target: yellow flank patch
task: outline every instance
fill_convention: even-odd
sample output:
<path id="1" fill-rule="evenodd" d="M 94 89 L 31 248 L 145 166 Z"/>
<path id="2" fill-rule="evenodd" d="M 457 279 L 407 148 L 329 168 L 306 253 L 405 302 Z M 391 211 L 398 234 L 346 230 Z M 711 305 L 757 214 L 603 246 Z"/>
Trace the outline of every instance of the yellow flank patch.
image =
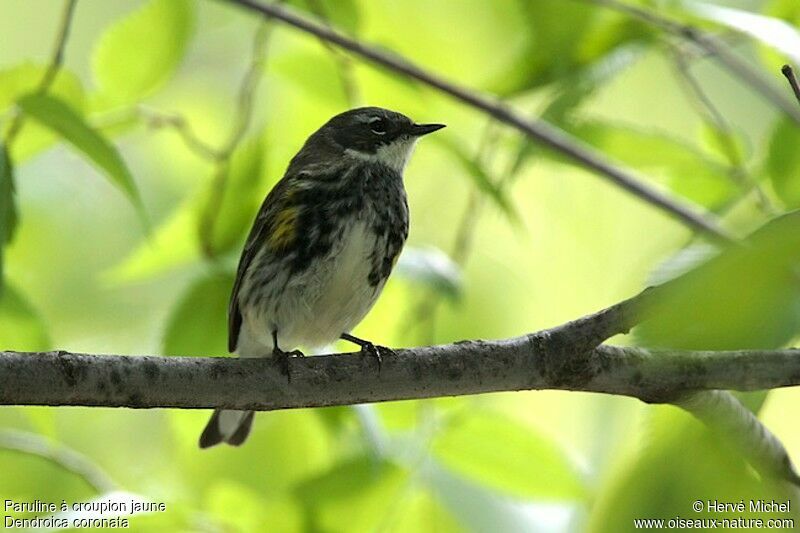
<path id="1" fill-rule="evenodd" d="M 279 212 L 276 217 L 271 234 L 268 240 L 268 246 L 272 249 L 282 249 L 291 245 L 296 236 L 297 225 L 299 210 L 295 207 L 288 207 Z"/>

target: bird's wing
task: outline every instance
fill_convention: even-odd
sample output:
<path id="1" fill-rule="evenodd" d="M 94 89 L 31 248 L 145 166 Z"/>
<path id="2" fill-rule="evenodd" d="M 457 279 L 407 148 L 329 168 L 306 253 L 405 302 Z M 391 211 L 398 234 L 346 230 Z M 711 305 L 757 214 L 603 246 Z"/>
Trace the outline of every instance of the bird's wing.
<path id="1" fill-rule="evenodd" d="M 230 352 L 234 352 L 237 346 L 242 321 L 242 317 L 239 303 L 239 291 L 249 267 L 260 250 L 269 243 L 276 244 L 286 244 L 287 238 L 290 234 L 287 230 L 288 225 L 292 223 L 285 215 L 291 201 L 290 194 L 293 176 L 287 173 L 275 186 L 266 197 L 260 208 L 246 242 L 239 262 L 229 305 L 228 316 L 228 348 Z"/>

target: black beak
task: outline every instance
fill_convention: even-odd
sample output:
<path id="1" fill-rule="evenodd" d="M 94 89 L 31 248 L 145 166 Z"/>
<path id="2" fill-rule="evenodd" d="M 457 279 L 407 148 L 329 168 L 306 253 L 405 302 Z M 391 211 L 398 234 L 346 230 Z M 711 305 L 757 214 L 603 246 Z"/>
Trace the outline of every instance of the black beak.
<path id="1" fill-rule="evenodd" d="M 443 124 L 413 124 L 410 129 L 410 135 L 417 137 L 426 135 L 439 130 L 446 126 Z"/>

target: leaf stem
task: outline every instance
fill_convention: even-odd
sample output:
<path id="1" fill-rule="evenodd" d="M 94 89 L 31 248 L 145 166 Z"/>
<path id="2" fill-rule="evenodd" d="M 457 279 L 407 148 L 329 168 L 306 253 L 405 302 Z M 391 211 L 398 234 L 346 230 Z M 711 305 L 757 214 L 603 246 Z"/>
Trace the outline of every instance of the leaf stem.
<path id="1" fill-rule="evenodd" d="M 59 26 L 56 38 L 53 46 L 53 50 L 49 64 L 35 92 L 42 95 L 49 90 L 53 83 L 63 64 L 64 54 L 69 35 L 77 0 L 66 0 L 61 14 Z M 5 145 L 10 146 L 21 130 L 25 122 L 25 116 L 22 112 L 17 111 L 5 135 Z"/>

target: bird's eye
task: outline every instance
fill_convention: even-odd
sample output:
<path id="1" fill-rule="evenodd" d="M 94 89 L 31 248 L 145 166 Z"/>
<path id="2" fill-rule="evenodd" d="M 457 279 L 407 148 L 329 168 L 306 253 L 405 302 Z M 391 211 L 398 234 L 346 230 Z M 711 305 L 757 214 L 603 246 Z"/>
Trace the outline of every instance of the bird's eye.
<path id="1" fill-rule="evenodd" d="M 381 117 L 374 117 L 369 121 L 369 125 L 372 132 L 378 135 L 383 135 L 387 133 L 387 125 L 385 120 Z"/>

